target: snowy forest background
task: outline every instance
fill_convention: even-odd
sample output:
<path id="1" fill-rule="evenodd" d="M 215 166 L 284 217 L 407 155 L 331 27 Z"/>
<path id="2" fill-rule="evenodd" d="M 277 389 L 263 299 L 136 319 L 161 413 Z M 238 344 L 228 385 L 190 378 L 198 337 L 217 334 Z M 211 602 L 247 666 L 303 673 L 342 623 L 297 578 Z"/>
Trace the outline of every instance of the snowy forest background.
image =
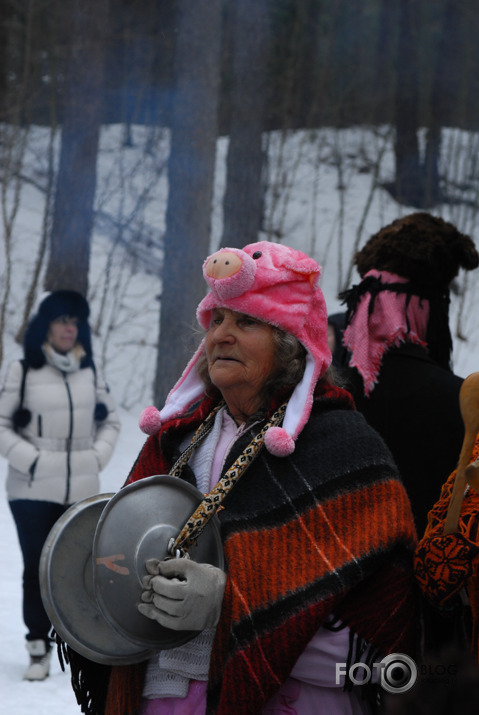
<path id="1" fill-rule="evenodd" d="M 412 210 L 425 209 L 452 221 L 463 231 L 475 237 L 478 206 L 479 6 L 475 0 L 429 2 L 420 0 L 174 0 L 5 0 L 0 6 L 0 159 L 1 193 L 0 370 L 16 351 L 29 315 L 42 291 L 69 286 L 86 293 L 91 303 L 97 362 L 103 367 L 121 405 L 130 410 L 153 400 L 161 404 L 193 348 L 194 309 L 204 293 L 200 264 L 218 245 L 241 246 L 263 238 L 302 247 L 323 265 L 323 287 L 331 310 L 340 309 L 336 295 L 356 279 L 352 265 L 354 251 L 385 223 Z M 456 363 L 461 370 L 476 333 L 477 279 L 459 277 L 452 312 Z M 124 364 L 130 366 L 129 380 L 123 381 Z"/>
<path id="2" fill-rule="evenodd" d="M 96 363 L 104 372 L 119 408 L 123 429 L 115 455 L 102 476 L 102 492 L 118 490 L 144 441 L 136 421 L 145 404 L 160 403 L 180 372 L 199 337 L 194 312 L 205 290 L 200 268 L 204 257 L 222 245 L 239 246 L 261 239 L 283 242 L 313 255 L 323 267 L 321 283 L 330 313 L 342 310 L 337 293 L 358 280 L 352 262 L 355 251 L 383 225 L 414 210 L 427 210 L 452 222 L 479 243 L 477 221 L 479 206 L 479 4 L 473 0 L 363 0 L 98 0 L 2 0 L 0 11 L 0 374 L 21 352 L 21 337 L 28 317 L 44 291 L 69 286 L 89 296 Z M 4 604 L 0 611 L 5 647 L 0 655 L 0 713 L 31 713 L 33 696 L 38 714 L 79 712 L 67 681 L 57 665 L 47 684 L 21 682 L 25 659 L 20 604 L 21 562 L 12 520 L 5 499 L 0 504 Z M 473 275 L 460 274 L 453 287 L 451 309 L 455 372 L 463 376 L 479 369 L 479 280 Z M 7 462 L 0 457 L 0 479 L 4 482 Z"/>

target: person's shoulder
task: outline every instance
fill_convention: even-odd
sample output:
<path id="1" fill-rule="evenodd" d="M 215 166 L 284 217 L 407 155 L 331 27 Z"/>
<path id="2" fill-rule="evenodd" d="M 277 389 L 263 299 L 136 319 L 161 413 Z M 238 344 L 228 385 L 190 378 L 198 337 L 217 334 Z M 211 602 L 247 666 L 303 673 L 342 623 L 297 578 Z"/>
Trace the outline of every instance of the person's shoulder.
<path id="1" fill-rule="evenodd" d="M 391 392 L 398 396 L 408 397 L 414 389 L 420 392 L 425 396 L 427 394 L 445 397 L 449 394 L 455 401 L 463 381 L 463 378 L 439 364 L 429 356 L 426 350 L 417 345 L 408 344 L 387 352 L 384 357 L 377 385 L 371 394 L 372 398 L 375 390 L 379 394 L 386 391 Z"/>
<path id="2" fill-rule="evenodd" d="M 344 430 L 353 431 L 354 434 L 365 435 L 378 435 L 375 429 L 370 426 L 363 413 L 353 408 L 349 408 L 347 405 L 336 405 L 335 409 L 326 410 L 315 410 L 312 414 L 312 419 L 318 422 L 321 421 L 336 426 L 342 425 Z M 343 436 L 347 438 L 347 433 Z"/>
<path id="3" fill-rule="evenodd" d="M 22 360 L 18 359 L 19 360 L 14 360 L 8 363 L 0 375 L 0 394 L 9 393 L 20 393 L 24 371 Z"/>
<path id="4" fill-rule="evenodd" d="M 81 379 L 85 380 L 92 381 L 98 386 L 103 386 L 105 382 L 104 376 L 102 371 L 97 369 L 91 364 L 80 365 L 80 368 L 72 373 Z"/>
<path id="5" fill-rule="evenodd" d="M 7 380 L 11 380 L 18 381 L 22 378 L 25 369 L 25 363 L 23 359 L 17 359 L 10 362 L 7 367 L 5 375 Z"/>
<path id="6" fill-rule="evenodd" d="M 399 473 L 391 453 L 380 434 L 368 424 L 363 414 L 358 411 L 338 408 L 334 410 L 319 412 L 315 411 L 304 431 L 304 438 L 298 441 L 298 452 L 318 470 L 317 477 L 321 483 L 339 478 L 349 485 L 372 483 L 378 481 L 400 481 Z"/>
<path id="7" fill-rule="evenodd" d="M 337 409 L 354 410 L 354 400 L 350 391 L 344 386 L 325 380 L 320 380 L 316 386 L 314 393 L 313 409 L 317 411 L 333 410 Z"/>
<path id="8" fill-rule="evenodd" d="M 355 409 L 351 395 L 348 392 L 349 398 L 342 403 L 337 402 L 327 410 L 321 407 L 321 403 L 317 403 L 312 411 L 310 419 L 310 426 L 312 431 L 323 430 L 327 432 L 337 440 L 345 443 L 352 443 L 368 445 L 373 445 L 382 450 L 387 448 L 381 436 L 368 422 L 362 412 Z"/>
<path id="9" fill-rule="evenodd" d="M 429 354 L 426 348 L 420 345 L 412 343 L 404 343 L 387 351 L 383 357 L 383 367 L 389 366 L 392 369 L 397 369 L 401 365 L 411 368 L 415 371 L 423 370 L 437 376 L 439 380 L 462 383 L 463 379 L 450 370 L 436 362 Z"/>

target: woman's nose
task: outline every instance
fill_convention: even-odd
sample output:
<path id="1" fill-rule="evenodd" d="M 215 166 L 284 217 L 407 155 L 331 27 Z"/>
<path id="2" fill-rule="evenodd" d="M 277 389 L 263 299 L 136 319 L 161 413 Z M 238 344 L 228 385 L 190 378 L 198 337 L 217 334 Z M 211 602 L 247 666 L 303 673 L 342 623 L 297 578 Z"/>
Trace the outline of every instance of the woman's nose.
<path id="1" fill-rule="evenodd" d="M 217 343 L 226 342 L 233 342 L 235 338 L 234 337 L 233 326 L 230 320 L 225 319 L 217 326 L 213 332 L 213 338 Z"/>

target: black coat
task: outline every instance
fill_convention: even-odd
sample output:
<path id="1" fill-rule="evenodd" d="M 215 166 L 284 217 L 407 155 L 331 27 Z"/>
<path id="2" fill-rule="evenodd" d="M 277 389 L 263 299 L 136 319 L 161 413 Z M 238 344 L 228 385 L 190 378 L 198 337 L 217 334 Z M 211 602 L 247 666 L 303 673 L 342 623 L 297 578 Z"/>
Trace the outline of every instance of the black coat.
<path id="1" fill-rule="evenodd" d="M 441 367 L 429 357 L 427 351 L 417 345 L 408 343 L 389 351 L 385 354 L 377 383 L 368 398 L 364 394 L 361 376 L 355 369 L 351 369 L 351 385 L 357 408 L 364 414 L 368 422 L 380 433 L 390 450 L 398 467 L 411 502 L 419 537 L 423 535 L 427 522 L 427 514 L 437 500 L 443 483 L 456 466 L 463 440 L 464 428 L 459 406 L 459 393 L 463 379 Z"/>

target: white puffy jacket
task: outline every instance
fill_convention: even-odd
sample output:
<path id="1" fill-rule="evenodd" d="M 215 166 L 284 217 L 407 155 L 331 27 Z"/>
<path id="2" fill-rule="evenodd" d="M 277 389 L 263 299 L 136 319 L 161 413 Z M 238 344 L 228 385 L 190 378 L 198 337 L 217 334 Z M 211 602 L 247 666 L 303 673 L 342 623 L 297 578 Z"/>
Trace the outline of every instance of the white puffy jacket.
<path id="1" fill-rule="evenodd" d="M 119 434 L 120 424 L 112 398 L 100 376 L 95 379 L 94 369 L 87 367 L 67 374 L 48 364 L 38 369 L 29 368 L 26 377 L 23 407 L 29 410 L 32 416 L 28 426 L 15 432 L 11 418 L 19 406 L 23 369 L 20 361 L 14 361 L 8 368 L 0 395 L 0 452 L 8 461 L 7 495 L 10 500 L 19 499 L 45 500 L 65 504 L 70 504 L 99 492 L 99 473 L 106 465 L 112 453 Z M 104 421 L 96 422 L 94 418 L 95 405 L 99 402 L 106 404 L 108 415 Z"/>

